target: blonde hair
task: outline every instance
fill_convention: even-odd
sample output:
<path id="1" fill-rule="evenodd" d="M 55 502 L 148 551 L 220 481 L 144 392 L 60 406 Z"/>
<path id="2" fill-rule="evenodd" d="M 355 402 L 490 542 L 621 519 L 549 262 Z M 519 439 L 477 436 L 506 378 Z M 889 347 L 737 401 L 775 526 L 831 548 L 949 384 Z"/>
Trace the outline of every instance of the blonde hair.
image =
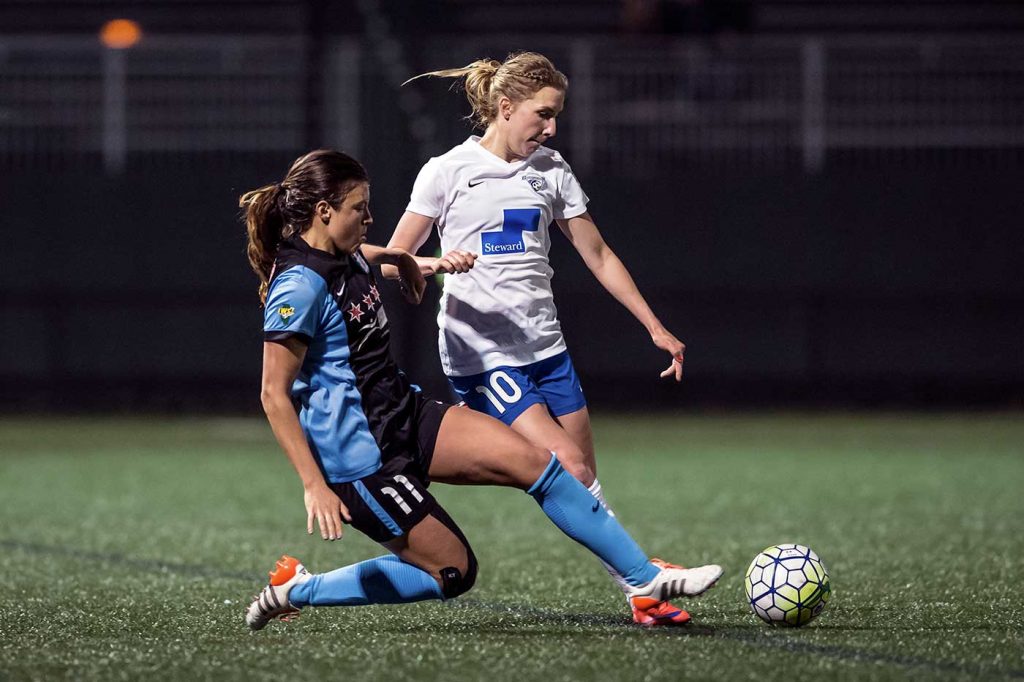
<path id="1" fill-rule="evenodd" d="M 423 77 L 464 78 L 463 86 L 473 111 L 470 117 L 479 127 L 485 127 L 498 117 L 498 102 L 502 96 L 508 97 L 513 103 L 529 99 L 544 87 L 550 87 L 563 91 L 567 90 L 568 80 L 564 74 L 557 70 L 551 61 L 541 54 L 532 52 L 511 53 L 503 62 L 491 59 L 477 60 L 464 67 L 428 72 L 409 79 L 403 85 Z"/>
<path id="2" fill-rule="evenodd" d="M 370 181 L 365 168 L 355 159 L 341 152 L 321 149 L 309 153 L 297 159 L 290 168 L 283 181 L 267 185 L 243 194 L 239 200 L 247 230 L 247 254 L 250 265 L 260 281 L 258 293 L 261 303 L 265 303 L 277 248 L 283 240 L 305 231 L 313 220 L 314 207 L 322 199 L 337 209 L 355 183 Z"/>

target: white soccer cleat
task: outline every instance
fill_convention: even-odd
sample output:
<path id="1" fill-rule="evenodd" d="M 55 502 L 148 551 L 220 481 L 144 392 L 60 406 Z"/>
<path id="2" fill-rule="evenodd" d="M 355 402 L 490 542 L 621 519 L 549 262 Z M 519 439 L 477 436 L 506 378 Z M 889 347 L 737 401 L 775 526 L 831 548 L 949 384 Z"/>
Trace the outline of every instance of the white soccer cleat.
<path id="1" fill-rule="evenodd" d="M 279 618 L 286 621 L 298 615 L 299 610 L 290 604 L 288 596 L 292 588 L 309 580 L 313 577 L 296 558 L 284 555 L 276 563 L 275 569 L 269 573 L 270 581 L 254 598 L 245 615 L 246 622 L 252 630 L 259 630 L 266 626 L 271 620 Z"/>
<path id="2" fill-rule="evenodd" d="M 715 584 L 724 572 L 721 566 L 712 564 L 693 568 L 683 568 L 668 564 L 663 566 L 655 578 L 645 585 L 631 588 L 627 595 L 630 603 L 634 608 L 644 610 L 652 608 L 660 602 L 665 602 L 678 597 L 695 597 L 705 592 Z"/>

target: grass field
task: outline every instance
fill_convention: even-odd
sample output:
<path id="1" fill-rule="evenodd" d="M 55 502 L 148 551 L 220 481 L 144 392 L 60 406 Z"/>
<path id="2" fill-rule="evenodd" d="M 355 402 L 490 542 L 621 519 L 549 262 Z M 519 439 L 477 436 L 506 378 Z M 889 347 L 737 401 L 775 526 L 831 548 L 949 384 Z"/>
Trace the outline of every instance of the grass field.
<path id="1" fill-rule="evenodd" d="M 604 680 L 991 679 L 1024 678 L 1024 420 L 1021 415 L 727 415 L 633 418 L 598 414 L 595 421 L 601 476 L 608 499 L 640 543 L 654 555 L 685 563 L 719 562 L 727 574 L 709 595 L 692 602 L 693 626 L 650 632 L 631 625 L 623 600 L 595 560 L 553 528 L 531 499 L 516 490 L 432 487 L 467 533 L 482 564 L 476 589 L 456 601 L 405 606 L 309 610 L 297 622 L 250 634 L 241 613 L 280 552 L 294 553 L 316 572 L 379 554 L 374 545 L 353 531 L 336 544 L 305 536 L 301 487 L 260 420 L 0 420 L 0 496 L 1 502 L 0 679 L 518 680 Z M 831 570 L 834 598 L 820 618 L 804 629 L 769 628 L 750 614 L 741 589 L 744 569 L 759 549 L 780 542 L 801 542 L 814 548 Z"/>

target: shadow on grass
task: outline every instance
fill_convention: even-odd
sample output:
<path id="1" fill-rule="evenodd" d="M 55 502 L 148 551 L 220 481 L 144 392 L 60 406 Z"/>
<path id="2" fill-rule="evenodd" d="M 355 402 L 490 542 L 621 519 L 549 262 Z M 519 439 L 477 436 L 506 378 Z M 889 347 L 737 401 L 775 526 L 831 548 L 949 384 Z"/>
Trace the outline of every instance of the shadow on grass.
<path id="1" fill-rule="evenodd" d="M 822 657 L 846 662 L 882 665 L 983 678 L 1001 677 L 1024 680 L 1024 670 L 938 660 L 919 656 L 891 654 L 834 645 L 817 644 L 800 639 L 803 631 L 797 629 L 769 628 L 759 624 L 740 624 L 714 627 L 693 623 L 680 627 L 646 629 L 634 624 L 626 615 L 565 612 L 519 604 L 477 600 L 470 597 L 445 602 L 445 606 L 453 610 L 481 611 L 510 616 L 513 622 L 478 620 L 446 624 L 447 631 L 472 633 L 493 632 L 508 635 L 536 636 L 540 634 L 556 634 L 581 628 L 600 628 L 602 636 L 609 629 L 642 633 L 665 638 L 702 638 L 731 641 L 748 647 Z M 141 571 L 204 577 L 252 582 L 257 576 L 247 572 L 226 571 L 209 565 L 139 559 L 118 553 L 101 552 L 0 538 L 0 548 L 33 554 L 65 557 L 73 559 L 109 562 Z M 833 626 L 817 626 L 814 630 L 853 631 L 878 631 L 877 627 Z M 397 621 L 386 630 L 400 633 L 406 630 Z M 407 629 L 410 633 L 419 631 L 419 625 Z M 985 626 L 970 629 L 990 629 Z"/>
<path id="2" fill-rule="evenodd" d="M 901 668 L 964 675 L 974 678 L 1004 677 L 1024 680 L 1024 670 L 940 660 L 918 656 L 893 654 L 833 645 L 816 644 L 801 639 L 803 631 L 793 628 L 767 628 L 761 624 L 719 626 L 715 627 L 692 623 L 679 627 L 641 628 L 624 617 L 613 615 L 575 614 L 524 606 L 467 599 L 450 604 L 454 607 L 482 609 L 525 616 L 531 621 L 566 627 L 577 627 L 587 625 L 645 632 L 650 636 L 666 638 L 704 638 L 736 642 L 747 647 L 817 656 L 845 662 L 891 666 Z M 849 631 L 879 630 L 871 627 L 819 626 L 814 630 Z M 478 632 L 482 629 L 476 624 L 471 630 Z"/>

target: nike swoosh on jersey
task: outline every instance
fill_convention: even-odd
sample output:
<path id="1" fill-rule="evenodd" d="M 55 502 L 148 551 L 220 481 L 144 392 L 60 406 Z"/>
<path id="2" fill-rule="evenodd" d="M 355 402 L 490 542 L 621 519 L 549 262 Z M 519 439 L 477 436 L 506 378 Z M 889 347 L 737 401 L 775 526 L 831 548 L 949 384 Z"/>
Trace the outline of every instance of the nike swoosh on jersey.
<path id="1" fill-rule="evenodd" d="M 480 180 L 475 183 L 473 181 L 469 181 L 468 184 L 470 188 L 476 187 L 486 181 L 484 180 Z"/>

